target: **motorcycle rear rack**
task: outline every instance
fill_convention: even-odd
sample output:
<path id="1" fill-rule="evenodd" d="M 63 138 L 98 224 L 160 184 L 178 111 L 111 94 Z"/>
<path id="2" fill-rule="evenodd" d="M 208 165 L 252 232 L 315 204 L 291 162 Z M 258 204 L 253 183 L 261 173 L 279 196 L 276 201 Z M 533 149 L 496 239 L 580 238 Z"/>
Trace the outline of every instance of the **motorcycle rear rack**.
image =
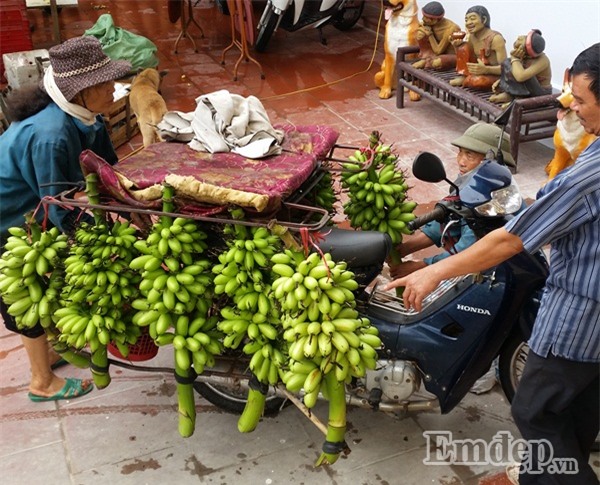
<path id="1" fill-rule="evenodd" d="M 62 192 L 53 198 L 44 199 L 44 203 L 51 205 L 58 205 L 74 207 L 84 210 L 100 209 L 110 213 L 116 213 L 120 214 L 135 213 L 150 216 L 158 216 L 180 217 L 209 223 L 224 224 L 234 224 L 238 225 L 272 227 L 277 224 L 293 231 L 299 231 L 303 229 L 310 231 L 317 231 L 326 226 L 330 219 L 330 215 L 326 209 L 286 201 L 282 202 L 280 212 L 285 210 L 289 212 L 298 211 L 306 215 L 301 222 L 279 219 L 275 217 L 256 218 L 242 219 L 240 220 L 221 215 L 203 215 L 187 213 L 167 212 L 159 210 L 137 207 L 118 202 L 114 199 L 107 199 L 107 203 L 99 204 L 92 204 L 86 199 L 74 199 L 75 194 L 80 191 L 79 187 Z M 314 214 L 320 215 L 320 219 L 315 222 L 308 222 L 309 217 Z"/>
<path id="2" fill-rule="evenodd" d="M 393 311 L 406 316 L 412 316 L 420 313 L 413 309 L 407 309 L 404 304 L 402 297 L 398 297 L 393 293 L 378 290 L 379 281 L 373 288 L 367 301 L 370 306 L 390 311 Z M 470 275 L 452 278 L 442 281 L 434 291 L 423 299 L 421 312 L 425 311 L 429 306 L 455 287 L 462 281 Z"/>

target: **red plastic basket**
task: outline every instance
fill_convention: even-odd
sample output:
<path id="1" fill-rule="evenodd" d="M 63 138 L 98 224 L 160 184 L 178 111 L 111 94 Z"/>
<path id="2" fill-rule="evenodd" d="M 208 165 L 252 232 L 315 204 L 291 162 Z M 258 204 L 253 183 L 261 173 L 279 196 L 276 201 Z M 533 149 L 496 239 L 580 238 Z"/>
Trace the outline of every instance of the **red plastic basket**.
<path id="1" fill-rule="evenodd" d="M 124 357 L 118 349 L 118 347 L 112 343 L 107 344 L 107 349 L 110 354 L 121 359 L 131 361 L 145 361 L 150 360 L 156 356 L 158 352 L 158 347 L 146 331 L 143 331 L 135 345 L 129 345 L 129 353 L 127 357 Z"/>

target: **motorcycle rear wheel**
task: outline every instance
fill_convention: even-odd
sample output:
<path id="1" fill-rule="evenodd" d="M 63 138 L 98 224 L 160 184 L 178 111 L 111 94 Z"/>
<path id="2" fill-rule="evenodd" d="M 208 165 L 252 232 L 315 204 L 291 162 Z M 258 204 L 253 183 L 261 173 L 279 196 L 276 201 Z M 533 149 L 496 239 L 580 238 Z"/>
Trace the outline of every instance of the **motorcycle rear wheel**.
<path id="1" fill-rule="evenodd" d="M 509 402 L 512 402 L 523 372 L 529 351 L 529 348 L 520 332 L 515 332 L 506 342 L 500 354 L 499 363 L 499 379 L 503 390 Z"/>
<path id="2" fill-rule="evenodd" d="M 209 402 L 221 409 L 232 414 L 242 414 L 247 400 L 247 393 L 242 391 L 238 392 L 226 387 L 202 382 L 196 382 L 192 385 L 196 391 Z M 266 400 L 264 414 L 266 416 L 276 416 L 282 408 L 289 405 L 289 401 L 274 395 L 268 395 Z"/>
<path id="3" fill-rule="evenodd" d="M 270 3 L 264 8 L 268 9 L 268 12 L 266 12 L 266 17 L 263 22 L 259 25 L 259 28 L 254 48 L 257 52 L 264 52 L 276 28 L 279 17 L 273 9 Z"/>
<path id="4" fill-rule="evenodd" d="M 365 4 L 365 0 L 353 0 L 347 2 L 343 9 L 339 13 L 335 15 L 331 21 L 332 25 L 337 29 L 341 31 L 345 31 L 349 30 L 358 22 L 362 15 Z"/>

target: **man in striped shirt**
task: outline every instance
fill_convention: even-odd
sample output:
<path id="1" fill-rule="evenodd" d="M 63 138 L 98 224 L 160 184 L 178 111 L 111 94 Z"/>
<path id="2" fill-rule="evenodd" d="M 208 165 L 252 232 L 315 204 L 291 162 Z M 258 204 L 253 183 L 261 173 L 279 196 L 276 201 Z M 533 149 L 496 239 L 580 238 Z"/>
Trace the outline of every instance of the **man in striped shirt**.
<path id="1" fill-rule="evenodd" d="M 597 484 L 598 480 L 588 462 L 591 448 L 599 430 L 600 391 L 599 387 L 600 339 L 600 137 L 579 156 L 575 164 L 562 172 L 539 191 L 536 201 L 502 228 L 494 231 L 464 251 L 390 283 L 386 289 L 404 286 L 403 298 L 407 307 L 420 311 L 422 301 L 443 279 L 484 270 L 500 263 L 524 250 L 534 252 L 546 244 L 551 244 L 550 271 L 529 345 L 531 350 L 512 407 L 513 417 L 523 437 L 529 442 L 531 453 L 522 461 L 518 484 Z M 585 50 L 577 56 L 570 71 L 574 100 L 570 107 L 578 116 L 586 132 L 600 136 L 600 42 Z M 577 461 L 577 474 L 558 473 L 537 458 L 538 446 L 539 440 L 547 440 L 552 448 L 553 456 Z"/>

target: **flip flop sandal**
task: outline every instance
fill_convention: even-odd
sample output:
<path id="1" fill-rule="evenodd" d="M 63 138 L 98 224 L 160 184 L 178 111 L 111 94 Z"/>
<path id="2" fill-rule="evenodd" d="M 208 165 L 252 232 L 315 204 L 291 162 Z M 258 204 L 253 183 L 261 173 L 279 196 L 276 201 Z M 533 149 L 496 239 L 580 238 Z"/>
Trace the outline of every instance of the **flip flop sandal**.
<path id="1" fill-rule="evenodd" d="M 52 370 L 55 370 L 68 364 L 70 363 L 63 358 L 60 358 L 60 359 L 52 364 L 51 367 Z"/>
<path id="2" fill-rule="evenodd" d="M 83 382 L 81 379 L 71 378 L 66 378 L 66 382 L 62 389 L 52 396 L 46 397 L 36 395 L 30 392 L 28 395 L 29 399 L 34 402 L 41 402 L 61 400 L 71 399 L 83 396 L 88 393 L 93 389 L 93 384 L 86 388 L 83 387 Z"/>

